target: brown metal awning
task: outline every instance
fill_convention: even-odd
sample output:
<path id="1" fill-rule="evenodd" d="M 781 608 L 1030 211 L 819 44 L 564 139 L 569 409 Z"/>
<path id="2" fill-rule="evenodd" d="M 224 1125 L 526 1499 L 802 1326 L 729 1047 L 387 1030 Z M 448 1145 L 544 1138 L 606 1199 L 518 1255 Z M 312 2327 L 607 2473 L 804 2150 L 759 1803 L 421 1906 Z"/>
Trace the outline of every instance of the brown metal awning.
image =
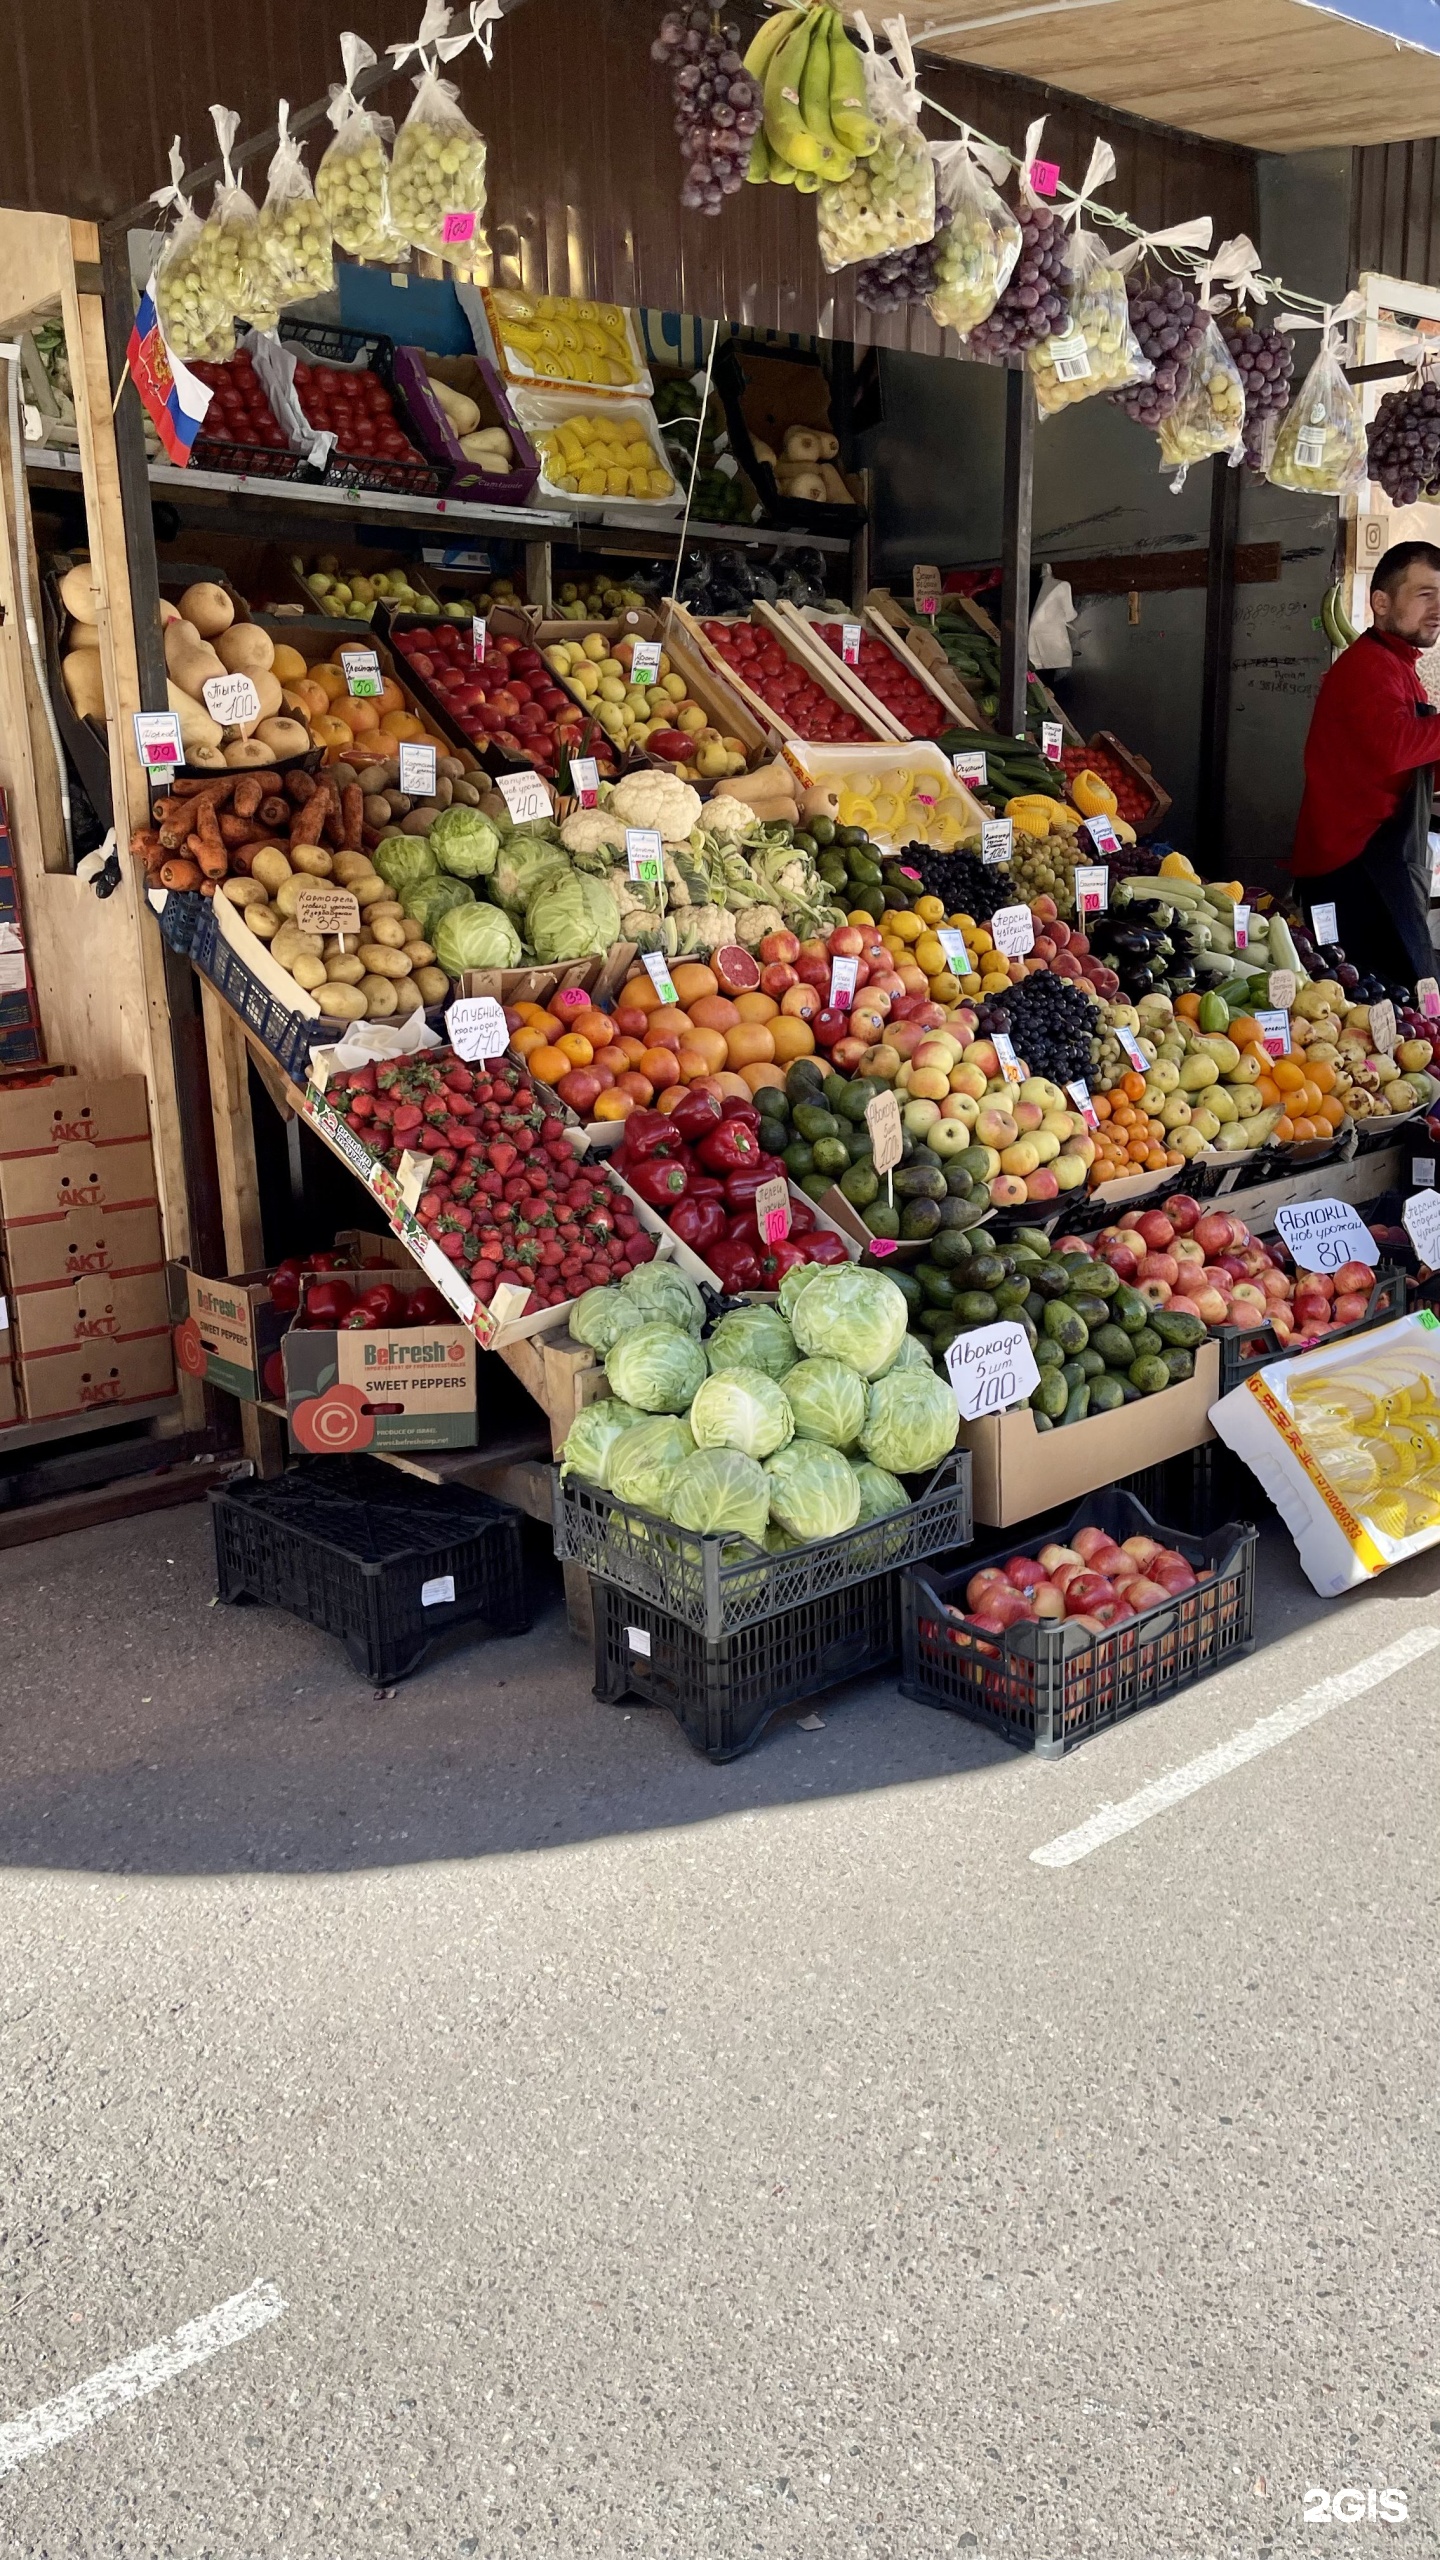
<path id="1" fill-rule="evenodd" d="M 1393 142 L 1440 132 L 1440 57 L 1304 0 L 908 0 L 906 19 L 917 50 L 1039 80 L 1112 109 L 1252 149 L 1288 153 L 1326 146 Z"/>

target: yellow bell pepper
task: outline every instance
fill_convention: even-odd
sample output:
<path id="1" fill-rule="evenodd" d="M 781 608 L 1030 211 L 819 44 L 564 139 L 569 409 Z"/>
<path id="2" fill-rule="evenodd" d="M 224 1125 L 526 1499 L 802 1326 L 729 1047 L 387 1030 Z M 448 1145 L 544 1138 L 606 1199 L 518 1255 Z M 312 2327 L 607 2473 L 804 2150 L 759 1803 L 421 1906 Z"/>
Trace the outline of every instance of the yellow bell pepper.
<path id="1" fill-rule="evenodd" d="M 1114 817 L 1118 811 L 1118 802 L 1115 794 L 1099 774 L 1085 767 L 1071 778 L 1070 791 L 1075 806 L 1084 817 L 1103 815 Z"/>

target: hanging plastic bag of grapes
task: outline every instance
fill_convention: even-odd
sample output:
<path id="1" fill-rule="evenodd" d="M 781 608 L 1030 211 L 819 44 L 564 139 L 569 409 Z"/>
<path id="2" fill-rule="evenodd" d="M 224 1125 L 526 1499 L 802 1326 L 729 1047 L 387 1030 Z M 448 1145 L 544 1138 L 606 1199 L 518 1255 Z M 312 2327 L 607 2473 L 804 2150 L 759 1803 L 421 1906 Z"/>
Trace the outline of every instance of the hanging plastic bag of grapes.
<path id="1" fill-rule="evenodd" d="M 1245 401 L 1239 373 L 1222 336 L 1211 303 L 1211 270 L 1203 269 L 1200 307 L 1205 319 L 1204 332 L 1185 360 L 1179 394 L 1173 409 L 1160 426 L 1158 441 L 1162 468 L 1174 471 L 1171 491 L 1181 491 L 1190 467 L 1222 451 L 1238 458 L 1243 448 Z"/>
<path id="2" fill-rule="evenodd" d="M 963 338 L 990 315 L 1010 279 L 1022 249 L 1021 224 L 997 191 L 1010 167 L 1008 155 L 964 127 L 958 136 L 932 146 L 937 200 L 946 210 L 939 216 L 933 248 L 934 284 L 927 297 L 930 314 L 938 327 L 955 329 Z"/>
<path id="3" fill-rule="evenodd" d="M 1027 361 L 1034 381 L 1038 409 L 1042 419 L 1097 395 L 1148 380 L 1153 370 L 1130 327 L 1125 277 L 1097 230 L 1082 227 L 1082 215 L 1099 189 L 1115 174 L 1115 153 L 1107 142 L 1096 140 L 1081 190 L 1063 218 L 1071 233 L 1068 251 L 1069 310 L 1067 322 L 1030 351 Z"/>
<path id="4" fill-rule="evenodd" d="M 289 102 L 281 98 L 277 108 L 278 146 L 269 166 L 267 192 L 258 223 L 260 246 L 267 260 L 280 306 L 329 292 L 335 287 L 332 235 L 305 168 L 301 147 L 288 131 Z"/>
<path id="5" fill-rule="evenodd" d="M 353 93 L 358 74 L 375 63 L 375 51 L 357 35 L 346 31 L 340 39 L 345 78 L 343 84 L 331 88 L 328 118 L 335 131 L 316 172 L 315 193 L 338 245 L 352 257 L 402 269 L 410 263 L 410 248 L 390 221 L 388 200 L 389 150 L 394 123 L 369 111 Z"/>
<path id="6" fill-rule="evenodd" d="M 765 110 L 762 89 L 742 58 L 740 26 L 720 19 L 709 5 L 668 10 L 650 51 L 653 61 L 672 66 L 675 125 L 686 170 L 680 200 L 683 207 L 718 216 L 725 197 L 742 188 Z"/>
<path id="7" fill-rule="evenodd" d="M 1151 369 L 1150 377 L 1110 393 L 1113 403 L 1136 422 L 1154 430 L 1172 413 L 1180 395 L 1186 359 L 1203 338 L 1206 322 L 1190 272 L 1167 267 L 1164 253 L 1210 246 L 1212 223 L 1208 214 L 1153 233 L 1142 233 L 1115 256 L 1114 265 L 1125 277 L 1130 327 Z"/>
<path id="8" fill-rule="evenodd" d="M 170 148 L 171 185 L 156 191 L 151 199 L 162 211 L 173 206 L 176 217 L 159 251 L 155 271 L 155 300 L 165 340 L 172 354 L 183 360 L 227 358 L 234 346 L 233 316 L 217 288 L 209 267 L 196 256 L 205 229 L 182 187 L 183 165 L 178 135 Z"/>
<path id="9" fill-rule="evenodd" d="M 817 197 L 817 233 L 822 263 L 831 272 L 933 239 L 936 220 L 935 178 L 930 149 L 919 128 L 918 76 L 904 18 L 881 22 L 893 50 L 888 60 L 879 54 L 866 18 L 858 12 L 852 24 L 862 41 L 865 88 L 870 114 L 880 133 L 873 153 L 856 159 L 849 173 L 835 182 L 821 184 Z"/>
<path id="10" fill-rule="evenodd" d="M 1340 340 L 1345 324 L 1364 309 L 1364 298 L 1357 291 L 1336 306 L 1324 305 L 1323 316 L 1282 312 L 1278 325 L 1286 329 L 1321 328 L 1321 349 L 1276 435 L 1273 455 L 1266 476 L 1272 485 L 1334 498 L 1359 491 L 1366 479 L 1366 436 L 1360 395 L 1342 371 Z"/>
<path id="11" fill-rule="evenodd" d="M 1026 133 L 1019 184 L 1020 251 L 991 312 L 972 326 L 964 345 L 969 356 L 986 361 L 1001 361 L 1027 353 L 1064 322 L 1068 305 L 1066 258 L 1068 240 L 1064 224 L 1045 199 L 1058 182 L 1058 166 L 1038 159 L 1045 118 L 1034 119 Z"/>
<path id="12" fill-rule="evenodd" d="M 1290 402 L 1295 355 L 1284 329 L 1277 323 L 1262 322 L 1257 313 L 1268 302 L 1268 289 L 1259 272 L 1259 254 L 1246 234 L 1223 242 L 1212 266 L 1212 290 L 1228 286 L 1231 300 L 1215 302 L 1218 323 L 1237 368 L 1245 394 L 1245 428 L 1242 452 L 1233 458 L 1262 473 L 1268 469 L 1280 420 Z"/>
<path id="13" fill-rule="evenodd" d="M 477 37 L 473 29 L 448 37 L 449 0 L 428 0 L 417 40 L 388 48 L 397 70 L 410 58 L 420 62 L 415 99 L 394 144 L 388 190 L 390 220 L 415 249 L 447 261 L 457 276 L 473 279 L 486 248 L 480 227 L 486 204 L 487 144 L 459 107 L 457 87 L 439 77 L 439 63 L 450 61 Z"/>
<path id="14" fill-rule="evenodd" d="M 1400 352 L 1417 367 L 1409 383 L 1385 393 L 1367 429 L 1367 473 L 1396 507 L 1407 507 L 1440 494 L 1440 353 L 1417 344 Z"/>
<path id="15" fill-rule="evenodd" d="M 275 285 L 260 243 L 258 207 L 234 174 L 230 157 L 239 123 L 238 112 L 213 104 L 210 111 L 222 155 L 223 172 L 194 253 L 216 295 L 234 316 L 261 330 L 273 329 L 279 316 Z"/>

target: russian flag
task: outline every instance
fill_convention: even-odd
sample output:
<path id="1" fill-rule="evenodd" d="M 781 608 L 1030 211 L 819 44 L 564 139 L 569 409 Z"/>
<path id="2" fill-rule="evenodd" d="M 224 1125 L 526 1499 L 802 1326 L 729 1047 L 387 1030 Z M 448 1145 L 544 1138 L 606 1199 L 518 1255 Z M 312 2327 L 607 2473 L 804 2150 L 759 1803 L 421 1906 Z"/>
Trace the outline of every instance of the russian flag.
<path id="1" fill-rule="evenodd" d="M 185 467 L 212 398 L 211 389 L 173 355 L 166 342 L 155 302 L 155 281 L 153 275 L 141 299 L 127 350 L 127 366 L 146 409 L 154 422 L 167 458 L 178 467 Z"/>

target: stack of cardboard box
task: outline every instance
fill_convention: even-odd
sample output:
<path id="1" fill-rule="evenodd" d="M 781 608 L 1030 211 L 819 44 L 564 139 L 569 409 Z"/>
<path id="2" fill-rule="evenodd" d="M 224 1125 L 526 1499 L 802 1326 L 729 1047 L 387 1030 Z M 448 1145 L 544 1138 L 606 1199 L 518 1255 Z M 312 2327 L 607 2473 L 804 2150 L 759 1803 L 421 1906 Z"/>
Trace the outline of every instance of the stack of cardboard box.
<path id="1" fill-rule="evenodd" d="M 143 1077 L 106 1079 L 60 1074 L 54 1081 L 0 1089 L 0 1235 L 9 1331 L 0 1331 L 0 1362 L 13 1344 L 13 1363 L 0 1370 L 0 1420 L 44 1421 L 115 1408 L 116 1414 L 172 1393 L 174 1377 L 159 1210 Z"/>

